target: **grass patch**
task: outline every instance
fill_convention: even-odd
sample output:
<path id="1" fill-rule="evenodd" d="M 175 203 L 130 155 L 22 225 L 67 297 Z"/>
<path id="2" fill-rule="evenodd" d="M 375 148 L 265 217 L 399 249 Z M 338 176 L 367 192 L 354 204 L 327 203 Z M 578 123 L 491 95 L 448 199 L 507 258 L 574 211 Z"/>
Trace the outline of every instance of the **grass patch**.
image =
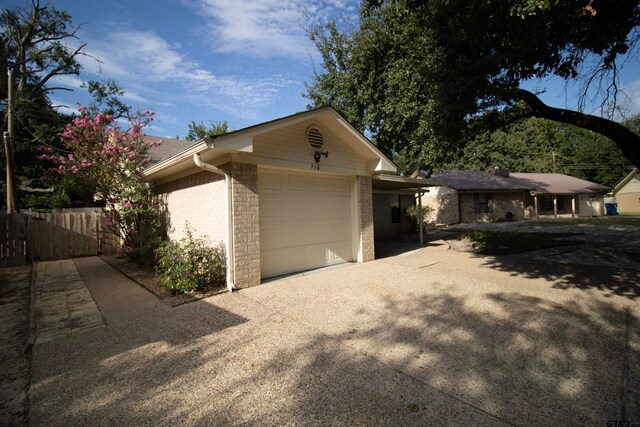
<path id="1" fill-rule="evenodd" d="M 637 217 L 629 215 L 620 215 L 616 216 L 606 216 L 591 218 L 573 218 L 551 219 L 530 220 L 523 223 L 525 226 L 566 225 L 593 224 L 591 225 L 636 225 L 640 226 L 640 217 Z"/>
<path id="2" fill-rule="evenodd" d="M 467 231 L 462 234 L 462 238 L 466 239 L 472 242 L 480 253 L 488 255 L 505 255 L 519 253 L 548 248 L 584 244 L 584 241 L 570 237 L 580 236 L 580 233 L 565 233 L 515 232 L 493 231 Z"/>

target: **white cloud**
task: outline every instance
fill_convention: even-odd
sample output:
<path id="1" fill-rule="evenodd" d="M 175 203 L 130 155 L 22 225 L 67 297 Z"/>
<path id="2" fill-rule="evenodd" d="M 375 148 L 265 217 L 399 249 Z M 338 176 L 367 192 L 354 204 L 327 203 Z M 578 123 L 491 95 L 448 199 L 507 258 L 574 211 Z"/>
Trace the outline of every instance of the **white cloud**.
<path id="1" fill-rule="evenodd" d="M 624 94 L 620 96 L 620 101 L 621 108 L 624 114 L 625 118 L 627 118 L 640 113 L 640 79 L 627 84 L 623 86 L 621 92 Z"/>
<path id="2" fill-rule="evenodd" d="M 77 104 L 73 104 L 59 100 L 59 99 L 52 98 L 51 101 L 52 105 L 55 109 L 61 113 L 67 114 L 76 113 L 77 111 Z"/>
<path id="3" fill-rule="evenodd" d="M 142 103 L 147 104 L 151 103 L 148 99 L 134 92 L 128 91 L 126 91 L 122 98 L 129 101 Z"/>
<path id="4" fill-rule="evenodd" d="M 215 108 L 245 119 L 253 119 L 260 118 L 260 109 L 277 98 L 281 89 L 295 83 L 279 76 L 254 79 L 241 78 L 233 76 L 220 76 L 201 66 L 198 62 L 187 57 L 173 45 L 151 31 L 126 30 L 113 32 L 101 40 L 90 41 L 90 55 L 100 58 L 101 62 L 99 69 L 95 64 L 85 64 L 85 70 L 94 73 L 101 71 L 107 76 L 116 80 L 126 92 L 125 98 L 142 103 L 155 104 L 155 98 L 164 98 L 161 103 L 171 103 L 175 101 L 187 101 L 205 107 Z M 136 92 L 127 92 L 128 85 L 137 87 Z"/>
<path id="5" fill-rule="evenodd" d="M 59 86 L 72 89 L 79 89 L 84 82 L 80 78 L 76 76 L 70 75 L 57 75 L 50 79 L 48 86 Z"/>
<path id="6" fill-rule="evenodd" d="M 193 0 L 187 2 L 196 8 L 198 14 L 203 16 L 211 33 L 213 47 L 219 52 L 232 52 L 244 55 L 262 57 L 289 57 L 308 58 L 310 52 L 316 52 L 305 32 L 308 23 L 302 12 L 307 12 L 312 21 L 326 21 L 341 14 L 354 15 L 357 6 L 352 2 L 337 0 L 324 1 L 282 0 Z"/>

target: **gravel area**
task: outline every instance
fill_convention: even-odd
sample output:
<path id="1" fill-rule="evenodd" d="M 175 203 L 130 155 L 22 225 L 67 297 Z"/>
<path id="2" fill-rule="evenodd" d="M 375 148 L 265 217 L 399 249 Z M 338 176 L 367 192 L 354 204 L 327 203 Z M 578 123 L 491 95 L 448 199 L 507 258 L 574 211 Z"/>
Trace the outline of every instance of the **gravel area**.
<path id="1" fill-rule="evenodd" d="M 350 264 L 321 272 L 279 280 L 231 294 L 227 293 L 171 308 L 96 257 L 74 260 L 108 325 L 35 346 L 31 409 L 32 425 L 177 425 L 522 425 L 605 425 L 610 420 L 628 419 L 631 424 L 640 422 L 640 306 L 640 278 L 635 271 L 619 270 L 620 282 L 611 279 L 610 270 L 595 266 L 564 271 L 559 263 L 506 260 L 453 251 L 445 241 L 435 240 L 424 248 L 363 264 Z"/>

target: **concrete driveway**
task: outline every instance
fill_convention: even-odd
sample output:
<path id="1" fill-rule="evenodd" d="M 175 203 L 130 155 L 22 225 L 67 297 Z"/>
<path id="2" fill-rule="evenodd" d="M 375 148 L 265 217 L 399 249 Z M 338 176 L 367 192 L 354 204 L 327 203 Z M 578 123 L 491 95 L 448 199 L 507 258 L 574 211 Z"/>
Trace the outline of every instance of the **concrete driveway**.
<path id="1" fill-rule="evenodd" d="M 617 272 L 583 266 L 573 272 L 559 271 L 556 263 L 530 265 L 513 260 L 487 258 L 451 251 L 445 242 L 437 241 L 418 251 L 363 264 L 353 264 L 309 275 L 275 281 L 233 294 L 225 294 L 171 309 L 97 258 L 74 260 L 107 325 L 43 342 L 35 347 L 31 400 L 31 425 L 126 424 L 277 425 L 606 425 L 607 421 L 624 419 L 640 424 L 640 311 L 636 291 L 618 292 L 608 279 Z M 640 289 L 639 270 L 620 271 L 629 289 Z"/>

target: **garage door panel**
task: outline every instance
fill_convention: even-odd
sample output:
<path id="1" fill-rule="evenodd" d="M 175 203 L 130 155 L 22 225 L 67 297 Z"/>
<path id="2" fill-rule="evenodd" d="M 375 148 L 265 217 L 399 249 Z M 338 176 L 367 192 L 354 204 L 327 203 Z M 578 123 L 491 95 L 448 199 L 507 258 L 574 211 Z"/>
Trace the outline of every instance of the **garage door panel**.
<path id="1" fill-rule="evenodd" d="M 351 224 L 341 220 L 342 221 L 332 221 L 328 228 L 327 233 L 327 238 L 326 236 L 327 241 L 337 241 L 344 240 L 344 236 L 348 235 L 351 231 Z"/>
<path id="2" fill-rule="evenodd" d="M 351 256 L 352 251 L 351 242 L 349 239 L 348 241 L 334 242 L 330 246 L 326 248 L 326 254 L 329 264 L 333 264 L 343 262 L 347 260 L 351 260 L 352 254 Z"/>
<path id="3" fill-rule="evenodd" d="M 266 277 L 314 268 L 352 260 L 351 223 L 351 206 L 350 179 L 345 177 L 285 172 L 261 172 L 259 176 L 260 206 L 260 231 L 262 276 Z M 266 177 L 267 187 L 263 187 L 263 177 Z"/>
<path id="4" fill-rule="evenodd" d="M 269 190 L 283 190 L 282 181 L 282 177 L 280 174 L 268 173 L 262 173 L 260 177 L 260 188 L 262 192 Z"/>
<path id="5" fill-rule="evenodd" d="M 301 271 L 347 262 L 352 260 L 351 251 L 351 241 L 333 242 L 329 244 L 305 245 L 307 246 L 276 249 L 262 250 L 262 273 L 263 277 L 270 277 L 297 271 Z"/>
<path id="6" fill-rule="evenodd" d="M 280 202 L 277 196 L 264 196 L 260 195 L 260 215 L 263 219 L 268 220 L 273 218 L 275 219 L 279 218 L 287 212 L 287 207 Z"/>
<path id="7" fill-rule="evenodd" d="M 340 179 L 336 178 L 328 178 L 328 184 L 334 193 L 339 192 L 345 194 L 351 193 L 350 192 L 350 185 L 349 180 Z"/>
<path id="8" fill-rule="evenodd" d="M 291 246 L 302 246 L 312 244 L 326 243 L 336 241 L 345 240 L 345 236 L 348 236 L 351 231 L 351 224 L 347 221 L 342 219 L 338 220 L 333 220 L 329 219 L 322 222 L 314 221 L 283 221 L 264 223 L 261 224 L 261 246 L 271 249 L 278 248 L 285 248 Z"/>
<path id="9" fill-rule="evenodd" d="M 286 177 L 287 186 L 287 190 L 292 191 L 298 190 L 303 191 L 307 191 L 308 189 L 307 177 L 303 175 L 294 175 L 288 174 Z"/>

